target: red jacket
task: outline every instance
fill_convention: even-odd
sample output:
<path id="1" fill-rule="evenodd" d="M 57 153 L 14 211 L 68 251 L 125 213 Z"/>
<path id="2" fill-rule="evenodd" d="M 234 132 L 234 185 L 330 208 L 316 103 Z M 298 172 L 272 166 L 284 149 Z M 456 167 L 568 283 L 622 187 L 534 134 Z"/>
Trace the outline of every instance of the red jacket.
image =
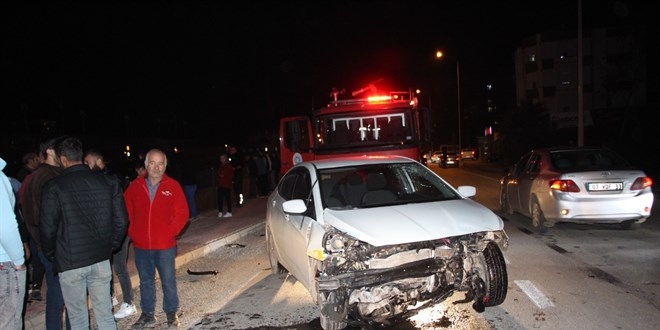
<path id="1" fill-rule="evenodd" d="M 230 163 L 221 163 L 217 172 L 216 186 L 231 189 L 233 180 L 234 170 Z"/>
<path id="2" fill-rule="evenodd" d="M 134 246 L 141 249 L 158 250 L 168 249 L 176 245 L 176 237 L 188 222 L 189 214 L 187 202 L 183 191 L 179 183 L 165 174 L 157 189 L 154 199 L 150 201 L 147 185 L 146 178 L 140 177 L 131 182 L 124 193 L 124 197 L 129 219 L 128 234 Z"/>

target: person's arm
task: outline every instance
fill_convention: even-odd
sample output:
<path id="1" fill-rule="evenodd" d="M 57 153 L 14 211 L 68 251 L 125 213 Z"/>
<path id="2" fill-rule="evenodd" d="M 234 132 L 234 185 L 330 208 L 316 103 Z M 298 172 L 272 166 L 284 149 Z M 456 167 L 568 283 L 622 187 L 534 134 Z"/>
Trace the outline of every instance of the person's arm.
<path id="1" fill-rule="evenodd" d="M 18 227 L 18 223 L 11 200 L 11 197 L 6 193 L 12 189 L 1 189 L 5 187 L 0 187 L 0 229 L 0 243 L 5 251 L 8 255 L 17 270 L 25 269 L 25 254 Z"/>
<path id="2" fill-rule="evenodd" d="M 126 235 L 128 223 L 128 215 L 126 209 L 123 192 L 121 188 L 120 182 L 118 179 L 113 181 L 113 199 L 112 203 L 113 229 L 113 238 L 112 247 L 113 251 L 119 250 Z"/>
<path id="3" fill-rule="evenodd" d="M 41 204 L 39 214 L 39 226 L 41 247 L 45 257 L 49 260 L 54 260 L 55 254 L 55 248 L 57 236 L 57 230 L 59 222 L 58 215 L 58 199 L 55 187 L 46 183 L 42 191 Z"/>

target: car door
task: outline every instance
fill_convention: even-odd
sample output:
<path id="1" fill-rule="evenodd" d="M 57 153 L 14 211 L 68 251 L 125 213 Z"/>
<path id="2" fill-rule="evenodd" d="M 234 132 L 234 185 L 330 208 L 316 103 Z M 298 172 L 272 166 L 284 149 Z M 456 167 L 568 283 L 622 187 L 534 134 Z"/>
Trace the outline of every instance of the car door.
<path id="1" fill-rule="evenodd" d="M 280 201 L 272 201 L 282 203 L 289 200 L 300 199 L 304 200 L 307 205 L 307 211 L 301 214 L 290 214 L 284 213 L 281 207 L 272 208 L 280 213 L 276 215 L 279 220 L 277 224 L 273 223 L 271 227 L 275 245 L 279 253 L 280 263 L 300 281 L 308 288 L 309 282 L 309 263 L 307 253 L 311 227 L 316 223 L 316 218 L 315 203 L 313 199 L 311 175 L 306 167 L 298 167 L 288 173 L 282 178 L 278 193 L 281 196 Z"/>
<path id="2" fill-rule="evenodd" d="M 517 196 L 519 203 L 519 212 L 528 215 L 530 214 L 529 210 L 531 199 L 532 190 L 534 187 L 534 183 L 539 174 L 541 155 L 535 152 L 531 152 L 521 172 L 519 173 L 517 183 Z"/>
<path id="3" fill-rule="evenodd" d="M 526 154 L 518 160 L 514 166 L 509 178 L 506 183 L 507 187 L 506 188 L 509 204 L 513 211 L 520 212 L 522 208 L 520 190 L 521 192 L 520 182 L 524 180 L 527 164 L 532 154 L 531 152 Z"/>

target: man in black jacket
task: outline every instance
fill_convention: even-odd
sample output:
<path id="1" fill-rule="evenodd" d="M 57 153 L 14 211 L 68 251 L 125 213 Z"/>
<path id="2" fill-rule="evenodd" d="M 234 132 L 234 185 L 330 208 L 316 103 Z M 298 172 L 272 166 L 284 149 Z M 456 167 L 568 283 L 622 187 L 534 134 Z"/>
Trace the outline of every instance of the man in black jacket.
<path id="1" fill-rule="evenodd" d="M 120 247 L 126 233 L 128 220 L 121 187 L 119 183 L 96 171 L 92 171 L 82 163 L 83 152 L 81 140 L 74 137 L 67 137 L 56 148 L 56 153 L 64 169 L 61 175 L 47 182 L 43 189 L 40 213 L 41 244 L 44 255 L 53 262 L 53 268 L 57 273 L 72 329 L 90 329 L 87 305 L 87 295 L 89 295 L 98 329 L 116 329 L 116 324 L 113 316 L 110 289 L 112 274 L 110 262 L 112 252 Z"/>

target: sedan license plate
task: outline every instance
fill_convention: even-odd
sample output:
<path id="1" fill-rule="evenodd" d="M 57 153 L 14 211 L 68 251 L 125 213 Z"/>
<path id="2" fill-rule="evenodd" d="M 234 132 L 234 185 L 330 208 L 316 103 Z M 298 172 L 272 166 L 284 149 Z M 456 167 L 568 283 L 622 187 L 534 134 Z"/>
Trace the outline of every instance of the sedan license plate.
<path id="1" fill-rule="evenodd" d="M 587 190 L 590 191 L 619 191 L 623 190 L 623 183 L 621 182 L 606 182 L 604 183 L 588 183 L 587 186 Z"/>

